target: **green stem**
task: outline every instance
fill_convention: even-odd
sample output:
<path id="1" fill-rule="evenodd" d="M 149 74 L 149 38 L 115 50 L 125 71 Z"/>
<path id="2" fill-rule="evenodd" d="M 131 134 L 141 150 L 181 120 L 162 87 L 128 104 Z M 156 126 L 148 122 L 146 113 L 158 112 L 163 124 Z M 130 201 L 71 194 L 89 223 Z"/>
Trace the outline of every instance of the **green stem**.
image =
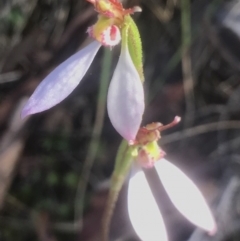
<path id="1" fill-rule="evenodd" d="M 93 129 L 92 136 L 89 147 L 87 155 L 82 170 L 75 200 L 75 223 L 78 227 L 82 227 L 82 216 L 86 189 L 90 174 L 92 167 L 98 151 L 99 145 L 99 141 L 102 130 L 105 113 L 105 109 L 107 96 L 107 93 L 109 82 L 110 73 L 112 57 L 112 53 L 109 49 L 105 49 L 104 52 L 102 68 L 100 79 L 100 86 L 98 95 L 97 110 L 96 116 Z"/>
<path id="2" fill-rule="evenodd" d="M 181 0 L 181 21 L 182 39 L 182 47 L 186 47 L 189 48 L 191 44 L 191 7 L 190 0 Z"/>
<path id="3" fill-rule="evenodd" d="M 134 160 L 134 154 L 136 147 L 132 146 L 128 146 L 127 142 L 124 140 L 121 144 L 118 150 L 117 156 L 116 158 L 114 171 L 111 178 L 111 183 L 107 202 L 103 218 L 102 241 L 108 241 L 108 237 L 110 228 L 110 223 L 116 203 L 118 199 L 119 194 L 121 190 L 127 175 L 128 175 L 129 171 Z"/>
<path id="4" fill-rule="evenodd" d="M 186 108 L 186 112 L 187 114 L 193 111 L 194 109 L 194 93 L 193 89 L 194 87 L 194 83 L 192 71 L 191 54 L 190 56 L 191 44 L 191 4 L 190 0 L 181 0 L 181 19 L 182 41 L 182 66 L 183 80 L 183 84 L 185 96 Z M 185 119 L 185 126 L 191 125 L 192 123 L 192 117 L 188 115 L 187 115 Z"/>

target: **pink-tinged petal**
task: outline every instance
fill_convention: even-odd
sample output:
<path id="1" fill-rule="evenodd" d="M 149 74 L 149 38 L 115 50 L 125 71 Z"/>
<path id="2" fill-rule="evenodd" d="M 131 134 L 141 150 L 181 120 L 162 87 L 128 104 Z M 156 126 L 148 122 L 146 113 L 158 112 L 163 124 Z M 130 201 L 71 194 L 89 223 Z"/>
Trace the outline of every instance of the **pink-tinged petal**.
<path id="1" fill-rule="evenodd" d="M 165 159 L 162 159 L 155 163 L 155 167 L 163 185 L 171 200 L 175 206 L 179 211 L 184 216 L 191 222 L 197 226 L 209 232 L 209 234 L 215 234 L 217 227 L 215 221 L 209 207 L 200 191 L 193 182 L 193 181 L 186 176 L 181 170 L 171 163 Z"/>
<path id="2" fill-rule="evenodd" d="M 133 63 L 129 53 L 127 47 L 123 47 L 121 51 L 120 57 L 117 66 L 115 70 L 109 87 L 107 104 L 109 117 L 113 126 L 119 133 L 122 137 L 129 141 L 134 141 L 137 133 L 140 127 L 144 110 L 144 93 L 142 84 L 138 73 Z"/>
<path id="3" fill-rule="evenodd" d="M 128 192 L 128 210 L 130 219 L 134 229 L 140 238 L 144 241 L 166 241 L 168 240 L 164 222 L 155 200 L 150 189 L 143 171 L 141 170 L 134 170 L 131 175 L 129 183 Z"/>
<path id="4" fill-rule="evenodd" d="M 22 111 L 22 118 L 28 115 L 40 112 L 48 109 L 54 106 L 60 102 L 68 96 L 76 87 L 80 82 L 83 77 L 91 64 L 97 52 L 101 46 L 100 42 L 95 41 L 69 58 L 52 71 L 40 84 L 36 89 L 24 107 Z"/>
<path id="5" fill-rule="evenodd" d="M 120 43 L 121 39 L 121 34 L 119 28 L 115 25 L 110 25 L 109 27 L 109 20 L 103 20 L 105 21 L 105 25 L 100 19 L 96 24 L 88 28 L 87 33 L 88 31 L 89 36 L 90 36 L 98 41 L 103 45 L 106 46 L 111 47 L 115 46 Z"/>

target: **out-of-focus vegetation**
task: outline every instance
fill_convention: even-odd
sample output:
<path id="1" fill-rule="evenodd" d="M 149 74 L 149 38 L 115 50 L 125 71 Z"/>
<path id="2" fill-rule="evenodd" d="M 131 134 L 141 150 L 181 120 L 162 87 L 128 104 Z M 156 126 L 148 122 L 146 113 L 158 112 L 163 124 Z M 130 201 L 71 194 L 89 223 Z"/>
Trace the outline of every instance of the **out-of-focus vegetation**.
<path id="1" fill-rule="evenodd" d="M 115 155 L 121 139 L 111 125 L 107 115 L 101 116 L 105 112 L 104 87 L 108 82 L 113 71 L 119 55 L 119 47 L 115 47 L 110 53 L 102 49 L 97 56 L 82 82 L 67 99 L 52 109 L 23 120 L 19 116 L 22 104 L 46 75 L 56 66 L 84 45 L 87 38 L 86 29 L 96 21 L 96 13 L 88 2 L 83 0 L 2 0 L 0 4 L 0 130 L 1 137 L 0 148 L 0 240 L 8 241 L 49 240 L 68 240 L 99 241 L 100 222 L 107 195 L 109 177 L 113 168 Z M 198 183 L 209 202 L 213 204 L 219 223 L 219 233 L 213 238 L 202 236 L 198 233 L 191 239 L 190 236 L 194 228 L 176 212 L 162 190 L 158 186 L 152 174 L 148 172 L 152 183 L 158 187 L 155 197 L 159 198 L 171 240 L 179 241 L 183 240 L 239 240 L 239 201 L 240 123 L 240 5 L 238 1 L 204 0 L 129 0 L 122 3 L 127 7 L 139 5 L 143 11 L 133 15 L 142 37 L 144 57 L 146 108 L 143 123 L 158 122 L 168 123 L 178 114 L 183 120 L 180 125 L 163 133 L 160 143 L 163 149 L 168 153 L 167 157 L 183 169 Z M 122 190 L 111 228 L 111 240 L 138 240 L 132 229 L 127 217 L 125 190 Z M 103 96 L 98 98 L 100 88 Z"/>

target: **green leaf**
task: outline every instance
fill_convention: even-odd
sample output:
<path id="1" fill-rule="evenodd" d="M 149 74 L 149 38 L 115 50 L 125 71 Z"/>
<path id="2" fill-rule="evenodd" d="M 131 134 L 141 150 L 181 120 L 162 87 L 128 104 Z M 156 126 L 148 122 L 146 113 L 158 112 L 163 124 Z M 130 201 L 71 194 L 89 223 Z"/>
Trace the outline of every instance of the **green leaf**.
<path id="1" fill-rule="evenodd" d="M 144 82 L 143 65 L 142 58 L 143 60 L 142 48 L 142 44 L 139 32 L 137 27 L 135 23 L 131 17 L 129 16 L 127 16 L 125 20 L 127 27 L 127 43 L 130 55 L 135 66 L 139 74 L 141 80 Z"/>

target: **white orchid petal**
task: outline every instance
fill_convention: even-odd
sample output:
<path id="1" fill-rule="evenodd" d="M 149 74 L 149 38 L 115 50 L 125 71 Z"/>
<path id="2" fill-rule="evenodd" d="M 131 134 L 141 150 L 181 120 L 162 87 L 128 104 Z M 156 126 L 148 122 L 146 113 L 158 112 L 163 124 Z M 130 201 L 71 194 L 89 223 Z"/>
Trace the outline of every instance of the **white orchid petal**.
<path id="1" fill-rule="evenodd" d="M 216 231 L 216 224 L 212 214 L 203 196 L 200 191 L 192 181 L 192 180 L 187 177 L 181 170 L 171 163 L 165 159 L 162 159 L 155 163 L 155 167 L 164 187 L 170 198 L 173 203 L 179 211 L 183 215 L 191 222 L 197 226 L 207 231 L 211 234 L 214 234 Z"/>
<path id="2" fill-rule="evenodd" d="M 144 241 L 166 241 L 168 240 L 166 231 L 164 223 L 162 217 L 155 200 L 153 196 L 144 174 L 142 170 L 136 170 L 132 172 L 131 177 L 129 182 L 128 193 L 128 210 L 130 219 L 135 230 L 139 237 Z"/>
<path id="3" fill-rule="evenodd" d="M 100 43 L 95 41 L 69 58 L 52 71 L 40 84 L 29 99 L 24 108 L 22 112 L 22 117 L 49 109 L 57 104 L 67 97 L 76 87 L 78 85 L 88 69 L 101 45 Z"/>
<path id="4" fill-rule="evenodd" d="M 119 60 L 109 87 L 107 105 L 109 117 L 113 126 L 119 133 L 124 138 L 129 141 L 135 140 L 136 135 L 140 127 L 144 110 L 144 95 L 143 86 L 138 73 L 133 63 L 127 48 L 126 46 L 122 48 Z"/>

